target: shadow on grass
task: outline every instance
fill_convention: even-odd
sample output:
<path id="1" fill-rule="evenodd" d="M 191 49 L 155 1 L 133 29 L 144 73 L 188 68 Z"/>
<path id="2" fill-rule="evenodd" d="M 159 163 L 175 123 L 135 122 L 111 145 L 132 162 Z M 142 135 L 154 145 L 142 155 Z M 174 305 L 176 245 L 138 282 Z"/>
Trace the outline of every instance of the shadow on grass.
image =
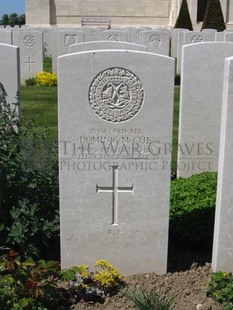
<path id="1" fill-rule="evenodd" d="M 205 265 L 206 262 L 211 262 L 212 250 L 213 237 L 214 225 L 214 215 L 215 211 L 214 208 L 207 208 L 209 209 L 196 210 L 189 213 L 185 214 L 179 218 L 170 220 L 169 240 L 168 259 L 168 272 L 182 271 L 190 269 L 191 266 L 194 262 L 201 266 Z"/>

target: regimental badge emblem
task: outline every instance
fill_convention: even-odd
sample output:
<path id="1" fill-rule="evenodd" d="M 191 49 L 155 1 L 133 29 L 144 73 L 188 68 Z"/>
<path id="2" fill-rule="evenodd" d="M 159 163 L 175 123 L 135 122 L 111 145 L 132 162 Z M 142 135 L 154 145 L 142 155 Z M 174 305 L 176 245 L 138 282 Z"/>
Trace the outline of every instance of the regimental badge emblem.
<path id="1" fill-rule="evenodd" d="M 120 41 L 120 37 L 116 34 L 111 34 L 108 38 L 109 41 Z"/>
<path id="2" fill-rule="evenodd" d="M 195 35 L 191 38 L 191 42 L 194 43 L 198 43 L 203 41 L 203 37 L 200 35 Z"/>
<path id="3" fill-rule="evenodd" d="M 33 47 L 35 45 L 36 41 L 35 37 L 32 35 L 29 34 L 25 36 L 23 40 L 24 44 L 28 47 Z"/>
<path id="4" fill-rule="evenodd" d="M 89 91 L 89 101 L 92 108 L 99 117 L 104 120 L 110 122 L 115 123 L 119 123 L 127 121 L 133 118 L 140 110 L 143 104 L 144 98 L 144 92 L 141 81 L 139 79 L 134 73 L 128 70 L 123 68 L 116 67 L 107 69 L 99 73 L 93 80 L 90 86 Z"/>
<path id="5" fill-rule="evenodd" d="M 149 40 L 151 46 L 155 48 L 159 47 L 161 45 L 162 41 L 161 36 L 157 34 L 155 34 L 151 36 Z"/>
<path id="6" fill-rule="evenodd" d="M 65 34 L 64 38 L 64 42 L 65 46 L 69 46 L 76 43 L 77 41 L 77 35 L 75 34 Z"/>

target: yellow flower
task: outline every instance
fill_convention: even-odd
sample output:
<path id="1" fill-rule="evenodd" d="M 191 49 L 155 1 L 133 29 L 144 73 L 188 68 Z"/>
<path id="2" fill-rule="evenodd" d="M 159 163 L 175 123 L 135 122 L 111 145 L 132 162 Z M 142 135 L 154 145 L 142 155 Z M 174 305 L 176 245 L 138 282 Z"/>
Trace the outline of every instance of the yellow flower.
<path id="1" fill-rule="evenodd" d="M 100 267 L 101 269 L 101 270 L 95 273 L 94 276 L 94 280 L 98 282 L 103 286 L 108 287 L 113 287 L 118 285 L 120 281 L 123 277 L 108 261 L 101 259 L 102 260 L 98 260 L 95 264 L 95 267 Z"/>
<path id="2" fill-rule="evenodd" d="M 56 73 L 52 73 L 43 71 L 44 72 L 41 72 L 37 73 L 36 78 L 36 85 L 41 86 L 56 86 L 57 84 L 57 75 Z"/>
<path id="3" fill-rule="evenodd" d="M 79 273 L 81 277 L 85 278 L 89 277 L 90 273 L 89 272 L 89 267 L 86 265 L 80 265 L 79 268 Z"/>

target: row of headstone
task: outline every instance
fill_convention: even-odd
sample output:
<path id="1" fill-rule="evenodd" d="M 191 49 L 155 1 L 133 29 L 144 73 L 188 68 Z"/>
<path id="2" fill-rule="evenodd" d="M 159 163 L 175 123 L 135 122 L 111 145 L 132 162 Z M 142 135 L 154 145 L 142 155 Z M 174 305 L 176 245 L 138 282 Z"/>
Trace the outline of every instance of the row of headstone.
<path id="1" fill-rule="evenodd" d="M 141 28 L 113 29 L 107 30 L 103 28 L 90 28 L 86 27 L 79 29 L 36 28 L 24 27 L 24 28 L 4 29 L 0 31 L 0 43 L 12 44 L 18 46 L 24 50 L 22 53 L 21 72 L 21 83 L 25 83 L 25 80 L 36 75 L 36 73 L 43 70 L 43 62 L 42 57 L 47 56 L 52 57 L 53 61 L 53 71 L 57 72 L 57 57 L 69 53 L 69 47 L 74 44 L 93 41 L 99 41 L 100 43 L 105 41 L 118 42 L 123 42 L 139 44 L 146 46 L 148 52 L 169 56 L 171 52 L 172 57 L 177 58 L 177 72 L 181 73 L 181 53 L 183 45 L 208 41 L 214 41 L 216 33 L 213 29 L 207 29 L 200 32 L 189 31 L 186 29 L 169 29 L 163 28 L 151 29 Z M 229 32 L 223 32 L 226 40 L 230 41 L 233 34 Z"/>
<path id="2" fill-rule="evenodd" d="M 144 272 L 152 272 L 165 273 L 167 264 L 170 174 L 171 153 L 166 151 L 165 145 L 171 145 L 172 137 L 173 96 L 174 84 L 174 58 L 149 53 L 139 44 L 116 42 L 106 42 L 106 50 L 95 49 L 97 42 L 89 43 L 92 50 L 79 49 L 69 54 L 59 57 L 59 129 L 60 183 L 62 268 L 83 263 L 92 265 L 97 259 L 106 258 L 125 274 Z M 233 236 L 232 221 L 233 217 L 231 184 L 233 173 L 231 166 L 232 148 L 232 95 L 233 58 L 225 59 L 233 54 L 233 43 L 215 42 L 202 43 L 183 46 L 179 137 L 178 176 L 187 176 L 205 171 L 219 171 L 213 254 L 213 270 L 232 271 Z M 17 112 L 19 101 L 19 48 L 11 45 L 0 44 L 0 63 L 1 73 L 0 80 L 1 102 L 7 101 Z M 117 44 L 125 44 L 124 48 L 117 49 Z M 116 49 L 108 47 L 115 43 Z"/>

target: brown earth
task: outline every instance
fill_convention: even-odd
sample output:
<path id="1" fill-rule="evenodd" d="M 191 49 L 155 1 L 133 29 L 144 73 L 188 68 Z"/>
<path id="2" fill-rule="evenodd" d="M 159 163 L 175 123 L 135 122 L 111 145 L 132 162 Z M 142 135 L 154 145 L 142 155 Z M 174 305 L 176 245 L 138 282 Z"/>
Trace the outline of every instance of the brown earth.
<path id="1" fill-rule="evenodd" d="M 136 289 L 144 288 L 146 290 L 157 290 L 162 289 L 169 296 L 178 292 L 179 292 L 176 298 L 176 305 L 174 310 L 222 310 L 221 306 L 215 303 L 213 299 L 206 296 L 206 290 L 211 277 L 212 272 L 210 263 L 210 252 L 206 253 L 202 251 L 198 252 L 177 247 L 169 250 L 168 268 L 169 272 L 164 275 L 158 275 L 154 273 L 134 275 L 129 277 L 124 278 L 127 288 Z M 80 309 L 91 310 L 105 309 L 107 310 L 130 309 L 136 309 L 131 301 L 129 300 L 120 293 L 111 297 L 107 297 L 104 304 L 97 304 L 93 305 L 89 304 L 79 304 L 75 306 L 74 310 L 82 310 Z"/>

